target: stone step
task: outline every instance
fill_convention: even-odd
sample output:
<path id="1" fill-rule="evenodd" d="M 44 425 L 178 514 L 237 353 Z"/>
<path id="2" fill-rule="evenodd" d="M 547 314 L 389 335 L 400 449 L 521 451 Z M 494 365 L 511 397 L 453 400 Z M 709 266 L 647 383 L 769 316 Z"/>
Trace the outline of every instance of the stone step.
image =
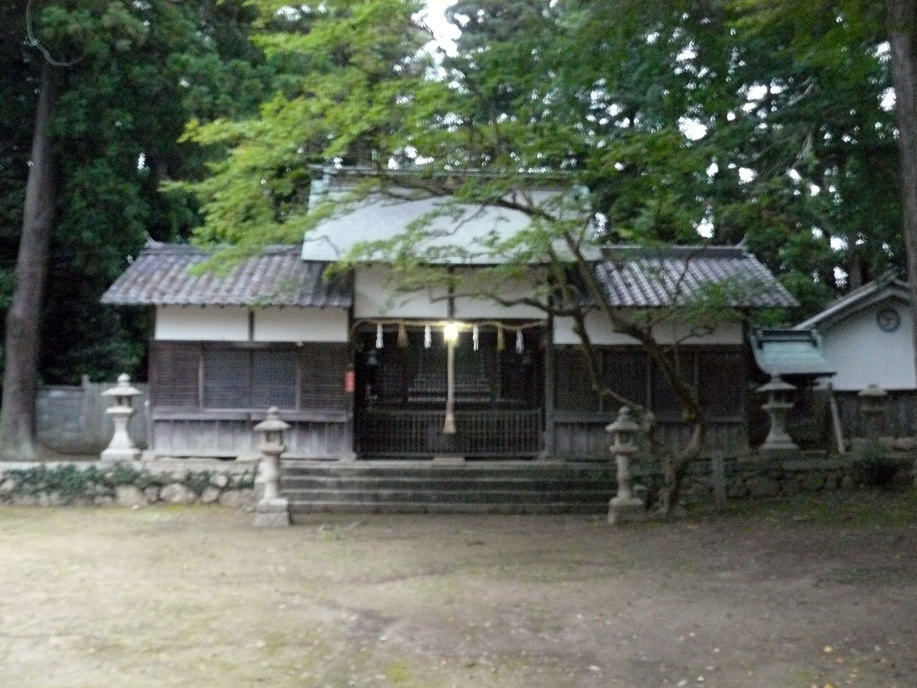
<path id="1" fill-rule="evenodd" d="M 281 493 L 289 501 L 291 513 L 328 512 L 374 512 L 599 513 L 605 512 L 613 490 L 613 468 L 606 464 L 572 464 L 531 462 L 470 463 L 444 466 L 429 462 L 372 462 L 338 463 L 284 460 L 282 464 Z"/>
<path id="2" fill-rule="evenodd" d="M 498 503 L 493 502 L 476 504 L 463 502 L 413 502 L 398 503 L 376 502 L 343 502 L 335 501 L 325 502 L 312 501 L 308 502 L 289 502 L 289 512 L 294 522 L 300 517 L 310 514 L 321 513 L 357 514 L 364 513 L 391 514 L 421 513 L 438 514 L 501 514 L 510 515 L 533 514 L 604 514 L 608 508 L 607 500 L 601 504 L 584 503 L 580 504 L 573 504 L 566 502 L 551 504 L 522 503 L 518 504 Z"/>

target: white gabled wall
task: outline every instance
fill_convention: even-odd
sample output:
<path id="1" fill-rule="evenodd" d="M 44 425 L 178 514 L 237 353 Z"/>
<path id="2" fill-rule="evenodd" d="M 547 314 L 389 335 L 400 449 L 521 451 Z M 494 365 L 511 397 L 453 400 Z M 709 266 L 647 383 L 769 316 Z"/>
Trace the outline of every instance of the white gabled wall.
<path id="1" fill-rule="evenodd" d="M 743 341 L 743 328 L 740 322 L 727 322 L 718 324 L 711 330 L 698 328 L 693 336 L 685 325 L 660 325 L 655 328 L 654 335 L 660 344 L 669 344 L 678 341 L 688 345 L 741 345 Z M 587 328 L 593 344 L 600 345 L 637 345 L 637 340 L 614 330 L 610 323 L 598 313 L 592 313 L 587 319 Z M 555 318 L 554 323 L 554 343 L 560 345 L 581 344 L 580 338 L 573 329 L 573 320 L 569 318 Z"/>
<path id="2" fill-rule="evenodd" d="M 449 301 L 446 288 L 436 285 L 427 290 L 420 290 L 407 293 L 396 293 L 390 278 L 390 270 L 380 266 L 359 268 L 355 275 L 354 317 L 358 319 L 369 318 L 401 318 L 427 320 L 446 319 L 449 314 Z M 473 290 L 485 293 L 499 290 L 499 294 L 506 300 L 520 299 L 531 292 L 531 284 L 498 282 L 494 276 L 485 277 L 471 268 L 455 268 L 473 277 L 475 283 L 466 288 L 460 286 L 454 299 L 454 317 L 459 320 L 492 319 L 517 319 L 538 320 L 546 318 L 545 312 L 535 307 L 521 304 L 509 306 L 504 306 L 489 298 L 461 296 L 460 292 Z M 489 287 L 482 279 L 492 283 Z"/>
<path id="3" fill-rule="evenodd" d="M 448 300 L 446 296 L 446 290 L 441 287 L 430 292 L 422 291 L 407 293 L 394 293 L 387 269 L 380 267 L 365 267 L 356 270 L 354 281 L 354 315 L 355 319 L 368 318 L 390 318 L 445 319 L 448 315 Z"/>
<path id="4" fill-rule="evenodd" d="M 491 298 L 483 297 L 467 297 L 457 296 L 455 300 L 455 317 L 459 320 L 488 319 L 517 319 L 536 320 L 547 319 L 544 311 L 534 306 L 523 304 L 501 305 Z M 495 274 L 486 275 L 467 268 L 461 271 L 462 278 L 470 281 L 467 287 L 459 286 L 458 292 L 473 293 L 496 293 L 507 303 L 530 296 L 533 292 L 533 284 L 498 278 Z M 533 268 L 538 273 L 533 273 L 533 278 L 542 271 L 537 268 Z"/>
<path id="5" fill-rule="evenodd" d="M 912 336 L 913 328 L 910 311 L 906 303 L 898 299 L 889 299 L 854 314 L 831 327 L 818 330 L 822 337 L 825 358 L 837 372 L 831 379 L 832 386 L 839 391 L 858 391 L 864 389 L 870 384 L 876 384 L 887 390 L 917 389 L 917 379 L 915 375 Z M 900 325 L 892 332 L 883 331 L 878 325 L 876 317 L 879 311 L 887 307 L 895 308 L 900 317 Z"/>

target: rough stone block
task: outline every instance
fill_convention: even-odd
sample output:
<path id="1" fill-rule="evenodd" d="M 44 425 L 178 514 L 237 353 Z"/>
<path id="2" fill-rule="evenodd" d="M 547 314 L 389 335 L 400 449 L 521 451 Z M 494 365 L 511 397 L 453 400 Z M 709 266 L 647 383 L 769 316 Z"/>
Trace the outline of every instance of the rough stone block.
<path id="1" fill-rule="evenodd" d="M 119 505 L 129 507 L 135 507 L 147 505 L 147 499 L 143 492 L 134 485 L 119 485 L 115 487 L 115 502 Z"/>
<path id="2" fill-rule="evenodd" d="M 802 487 L 805 492 L 813 492 L 820 491 L 825 488 L 825 476 L 819 472 L 813 471 L 802 478 Z"/>
<path id="3" fill-rule="evenodd" d="M 197 501 L 197 497 L 191 489 L 179 483 L 171 483 L 161 488 L 159 496 L 160 500 L 166 502 L 176 504 L 191 504 Z"/>
<path id="4" fill-rule="evenodd" d="M 224 473 L 214 473 L 210 478 L 210 485 L 220 489 L 224 489 L 228 486 L 230 481 L 229 476 Z"/>
<path id="5" fill-rule="evenodd" d="M 222 492 L 219 497 L 218 502 L 220 506 L 232 508 L 239 508 L 251 506 L 253 502 L 253 490 L 230 490 Z"/>
<path id="6" fill-rule="evenodd" d="M 217 502 L 220 496 L 221 489 L 209 484 L 202 492 L 200 496 L 200 501 L 205 504 L 213 504 Z"/>
<path id="7" fill-rule="evenodd" d="M 780 483 L 774 479 L 762 476 L 757 476 L 749 479 L 746 483 L 746 487 L 750 496 L 755 498 L 770 497 L 774 497 L 778 495 L 780 491 Z"/>

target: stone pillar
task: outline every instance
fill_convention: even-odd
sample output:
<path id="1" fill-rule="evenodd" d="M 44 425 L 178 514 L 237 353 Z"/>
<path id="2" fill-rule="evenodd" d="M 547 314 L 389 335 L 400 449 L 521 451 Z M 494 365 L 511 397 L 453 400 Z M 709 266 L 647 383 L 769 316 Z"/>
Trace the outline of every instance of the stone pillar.
<path id="1" fill-rule="evenodd" d="M 764 453 L 772 455 L 779 455 L 798 451 L 798 447 L 787 432 L 786 427 L 787 415 L 794 405 L 790 398 L 795 386 L 784 381 L 778 376 L 773 376 L 769 382 L 759 387 L 756 391 L 767 396 L 767 401 L 761 407 L 769 414 L 770 430 L 764 442 L 758 449 Z"/>
<path id="2" fill-rule="evenodd" d="M 114 398 L 114 402 L 105 412 L 111 417 L 114 425 L 114 433 L 109 445 L 101 454 L 102 462 L 134 461 L 140 458 L 141 452 L 130 438 L 128 426 L 131 418 L 135 412 L 133 405 L 133 398 L 140 395 L 140 391 L 130 385 L 130 377 L 126 374 L 120 374 L 116 386 L 102 392 L 102 396 Z"/>
<path id="3" fill-rule="evenodd" d="M 283 433 L 291 426 L 279 418 L 279 410 L 274 406 L 268 410 L 266 419 L 254 427 L 254 431 L 262 435 L 262 440 L 259 446 L 261 456 L 258 469 L 259 479 L 263 486 L 263 493 L 255 508 L 254 527 L 285 527 L 291 524 L 287 499 L 281 497 L 279 488 L 280 472 L 280 456 L 286 448 L 283 442 Z"/>
<path id="4" fill-rule="evenodd" d="M 633 441 L 640 426 L 631 418 L 631 410 L 626 406 L 622 406 L 616 421 L 606 426 L 605 431 L 613 435 L 614 440 L 609 449 L 615 457 L 617 468 L 616 476 L 617 484 L 617 494 L 609 502 L 608 522 L 613 524 L 628 521 L 644 520 L 646 516 L 645 502 L 633 495 L 631 483 L 630 458 L 637 449 Z"/>
<path id="5" fill-rule="evenodd" d="M 888 395 L 886 391 L 875 384 L 871 384 L 858 393 L 860 408 L 864 426 L 864 438 L 872 443 L 878 442 L 884 430 L 885 401 Z"/>

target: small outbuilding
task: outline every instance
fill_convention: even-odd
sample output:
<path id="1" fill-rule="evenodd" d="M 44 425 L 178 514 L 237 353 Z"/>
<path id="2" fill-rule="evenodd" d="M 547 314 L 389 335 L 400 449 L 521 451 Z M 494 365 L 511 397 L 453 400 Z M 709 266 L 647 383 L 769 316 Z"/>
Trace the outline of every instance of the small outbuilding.
<path id="1" fill-rule="evenodd" d="M 815 331 L 820 340 L 823 356 L 836 373 L 831 379 L 832 387 L 838 392 L 858 392 L 873 384 L 888 391 L 917 389 L 914 356 L 912 306 L 907 283 L 896 278 L 893 272 L 857 289 L 831 304 L 820 312 L 795 326 L 796 331 Z"/>

